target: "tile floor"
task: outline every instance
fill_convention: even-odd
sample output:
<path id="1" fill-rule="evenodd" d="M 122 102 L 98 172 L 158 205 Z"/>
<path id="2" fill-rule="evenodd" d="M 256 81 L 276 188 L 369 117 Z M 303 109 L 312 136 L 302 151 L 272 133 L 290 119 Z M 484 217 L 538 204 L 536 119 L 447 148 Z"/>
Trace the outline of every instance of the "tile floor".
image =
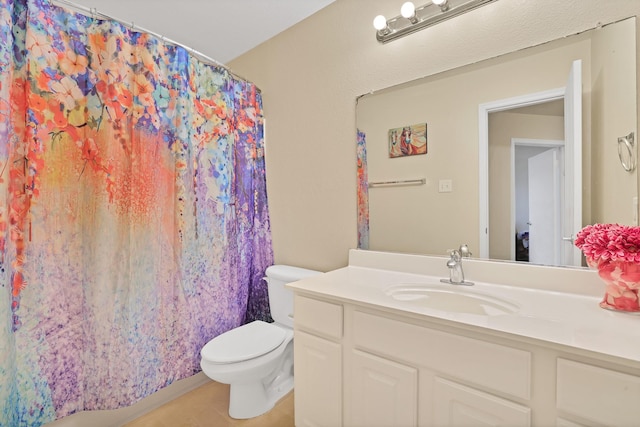
<path id="1" fill-rule="evenodd" d="M 228 414 L 229 394 L 229 385 L 211 382 L 199 387 L 123 426 L 124 427 L 255 427 L 294 427 L 294 403 L 293 391 L 280 400 L 272 410 L 261 416 L 246 420 L 237 420 L 230 418 Z"/>

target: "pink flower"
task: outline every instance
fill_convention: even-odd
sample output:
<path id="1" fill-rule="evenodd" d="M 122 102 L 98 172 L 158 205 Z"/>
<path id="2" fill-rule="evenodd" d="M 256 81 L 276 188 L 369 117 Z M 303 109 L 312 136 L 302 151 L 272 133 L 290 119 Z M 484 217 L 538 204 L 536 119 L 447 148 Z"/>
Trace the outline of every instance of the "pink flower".
<path id="1" fill-rule="evenodd" d="M 585 227 L 576 234 L 575 244 L 585 255 L 588 260 L 597 262 L 604 260 L 635 262 L 640 262 L 640 227 L 634 226 L 628 226 L 617 224 L 593 224 Z"/>
<path id="2" fill-rule="evenodd" d="M 65 75 L 60 81 L 52 81 L 50 85 L 56 99 L 60 102 L 64 104 L 67 110 L 72 110 L 77 106 L 77 101 L 83 98 L 83 94 L 76 81 Z"/>

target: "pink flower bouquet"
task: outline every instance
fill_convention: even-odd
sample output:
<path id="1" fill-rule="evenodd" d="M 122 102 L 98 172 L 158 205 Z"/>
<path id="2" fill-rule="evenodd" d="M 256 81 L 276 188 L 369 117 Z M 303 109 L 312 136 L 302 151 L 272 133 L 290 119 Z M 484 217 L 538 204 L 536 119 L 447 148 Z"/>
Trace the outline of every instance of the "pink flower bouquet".
<path id="1" fill-rule="evenodd" d="M 616 224 L 595 224 L 584 227 L 576 236 L 575 244 L 584 254 L 588 265 L 593 268 L 597 268 L 599 275 L 606 283 L 605 295 L 600 307 L 623 311 L 640 312 L 639 292 L 640 288 L 640 227 L 628 226 Z"/>

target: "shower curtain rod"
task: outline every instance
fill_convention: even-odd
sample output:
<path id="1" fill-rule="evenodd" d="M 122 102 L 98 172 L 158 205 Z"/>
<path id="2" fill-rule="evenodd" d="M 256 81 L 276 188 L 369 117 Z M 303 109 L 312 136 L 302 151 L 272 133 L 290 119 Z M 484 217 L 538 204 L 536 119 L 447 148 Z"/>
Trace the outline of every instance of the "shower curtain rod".
<path id="1" fill-rule="evenodd" d="M 133 30 L 149 34 L 158 38 L 163 41 L 176 46 L 182 47 L 195 57 L 203 62 L 223 68 L 233 76 L 247 83 L 255 84 L 247 79 L 233 72 L 229 67 L 210 57 L 194 49 L 183 44 L 167 38 L 162 35 L 136 25 L 131 21 L 128 22 L 120 19 L 100 12 L 95 8 L 91 8 L 66 0 L 50 0 L 51 3 L 69 7 L 85 15 L 90 15 L 95 18 L 113 20 Z M 261 92 L 259 88 L 256 85 L 256 91 Z"/>

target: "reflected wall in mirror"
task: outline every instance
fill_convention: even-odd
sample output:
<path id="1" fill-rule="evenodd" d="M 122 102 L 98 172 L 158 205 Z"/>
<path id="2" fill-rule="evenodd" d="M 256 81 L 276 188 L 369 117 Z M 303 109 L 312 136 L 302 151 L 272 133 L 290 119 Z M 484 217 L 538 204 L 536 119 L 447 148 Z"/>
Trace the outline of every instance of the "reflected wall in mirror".
<path id="1" fill-rule="evenodd" d="M 519 109 L 490 112 L 488 119 L 488 147 L 480 148 L 480 106 L 507 99 L 565 88 L 572 62 L 581 59 L 582 101 L 581 152 L 581 226 L 597 222 L 637 223 L 637 171 L 627 172 L 619 161 L 617 139 L 637 130 L 636 89 L 636 18 L 631 18 L 558 40 L 361 96 L 356 105 L 357 128 L 366 138 L 368 183 L 425 180 L 423 185 L 370 187 L 368 191 L 369 217 L 369 249 L 376 250 L 441 255 L 466 242 L 474 255 L 495 259 L 528 261 L 528 246 L 525 240 L 529 218 L 528 168 L 523 166 L 534 153 L 553 150 L 556 164 L 564 157 L 564 109 L 561 103 L 538 104 Z M 387 131 L 412 123 L 427 123 L 427 156 L 388 158 Z M 488 211 L 483 223 L 481 184 L 486 179 Z M 544 214 L 551 201 L 534 198 L 531 204 Z M 490 252 L 481 251 L 481 233 L 485 233 Z M 480 175 L 483 156 L 488 166 L 485 178 Z M 540 263 L 566 265 L 570 263 L 541 259 Z M 561 205 L 564 190 L 558 189 Z M 565 172 L 561 167 L 558 171 L 561 177 Z"/>

